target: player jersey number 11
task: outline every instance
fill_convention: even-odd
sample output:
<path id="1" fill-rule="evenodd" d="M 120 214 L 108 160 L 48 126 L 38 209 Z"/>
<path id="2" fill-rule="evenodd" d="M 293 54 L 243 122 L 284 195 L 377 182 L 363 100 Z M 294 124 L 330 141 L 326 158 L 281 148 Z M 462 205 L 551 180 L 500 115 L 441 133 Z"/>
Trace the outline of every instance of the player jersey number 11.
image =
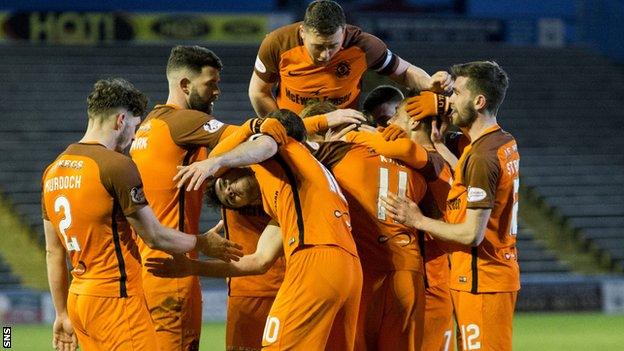
<path id="1" fill-rule="evenodd" d="M 387 197 L 388 193 L 389 183 L 389 172 L 388 168 L 380 167 L 379 169 L 378 188 L 377 209 L 377 213 L 378 219 L 382 220 L 386 220 L 386 212 L 385 208 L 382 204 L 381 199 L 383 197 Z M 406 195 L 407 181 L 407 173 L 404 171 L 398 171 L 398 189 L 395 189 L 395 193 L 399 196 L 403 197 Z"/>

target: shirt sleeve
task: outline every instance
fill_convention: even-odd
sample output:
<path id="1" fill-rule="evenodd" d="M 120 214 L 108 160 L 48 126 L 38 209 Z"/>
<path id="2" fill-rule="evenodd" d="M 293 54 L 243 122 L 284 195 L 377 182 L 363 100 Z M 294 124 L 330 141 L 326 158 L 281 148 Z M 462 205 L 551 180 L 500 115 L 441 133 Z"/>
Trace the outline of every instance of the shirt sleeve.
<path id="1" fill-rule="evenodd" d="M 118 202 L 124 215 L 130 215 L 148 204 L 144 194 L 142 182 L 137 168 L 133 161 L 128 158 L 123 158 L 110 163 L 105 168 L 101 168 L 100 173 L 100 177 L 104 186 L 108 191 Z"/>
<path id="2" fill-rule="evenodd" d="M 464 176 L 464 183 L 467 188 L 467 208 L 494 208 L 495 195 L 500 171 L 498 164 L 495 159 L 486 157 L 479 155 L 471 155 L 467 161 Z"/>
<path id="3" fill-rule="evenodd" d="M 228 125 L 225 124 L 209 115 L 198 111 L 190 110 L 186 110 L 167 122 L 169 126 L 172 139 L 176 144 L 182 147 L 189 146 L 206 146 L 212 150 L 217 145 L 223 133 Z"/>
<path id="4" fill-rule="evenodd" d="M 277 81 L 279 77 L 279 63 L 280 49 L 276 33 L 272 32 L 267 35 L 262 42 L 258 52 L 254 66 L 254 72 L 264 81 L 268 83 L 272 83 Z"/>
<path id="5" fill-rule="evenodd" d="M 371 34 L 361 31 L 356 35 L 355 44 L 358 46 L 365 52 L 366 56 L 367 65 L 369 69 L 383 75 L 389 75 L 395 72 L 398 67 L 400 61 L 398 56 L 388 49 L 387 45 L 379 38 Z"/>
<path id="6" fill-rule="evenodd" d="M 428 163 L 428 155 L 426 149 L 407 138 L 401 138 L 391 141 L 386 141 L 380 133 L 372 133 L 361 131 L 351 131 L 344 136 L 346 141 L 364 145 L 372 148 L 378 153 L 386 157 L 393 158 L 402 161 L 412 168 L 419 169 L 423 168 Z"/>

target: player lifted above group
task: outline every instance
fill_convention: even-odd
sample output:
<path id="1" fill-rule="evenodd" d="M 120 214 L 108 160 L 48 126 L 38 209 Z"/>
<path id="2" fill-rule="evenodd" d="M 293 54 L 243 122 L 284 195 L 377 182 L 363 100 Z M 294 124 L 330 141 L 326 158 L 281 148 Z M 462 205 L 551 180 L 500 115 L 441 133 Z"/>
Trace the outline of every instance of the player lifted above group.
<path id="1" fill-rule="evenodd" d="M 513 313 L 519 284 L 516 242 L 519 176 L 519 157 L 515 140 L 497 124 L 497 114 L 508 87 L 508 77 L 496 62 L 482 61 L 454 65 L 431 76 L 392 53 L 380 39 L 346 23 L 343 10 L 335 1 L 321 0 L 309 4 L 303 21 L 274 30 L 261 44 L 249 87 L 249 97 L 257 115 L 239 126 L 225 124 L 214 117 L 212 107 L 218 96 L 222 61 L 210 50 L 197 46 L 178 46 L 172 49 L 165 71 L 170 95 L 141 121 L 147 98 L 124 79 L 98 80 L 88 99 L 88 128 L 82 140 L 69 146 L 45 171 L 42 182 L 42 208 L 48 255 L 48 275 L 57 316 L 53 328 L 53 347 L 66 350 L 138 350 L 198 350 L 201 327 L 201 291 L 197 275 L 228 278 L 226 350 L 511 350 Z M 369 69 L 388 76 L 409 92 L 407 99 L 397 87 L 379 86 L 363 102 L 364 113 L 358 111 L 362 75 Z M 202 200 L 221 211 L 222 221 L 202 235 L 198 227 Z M 70 255 L 72 280 L 69 285 L 65 257 Z M 133 139 L 129 157 L 122 154 Z M 198 259 L 198 251 L 212 258 Z"/>

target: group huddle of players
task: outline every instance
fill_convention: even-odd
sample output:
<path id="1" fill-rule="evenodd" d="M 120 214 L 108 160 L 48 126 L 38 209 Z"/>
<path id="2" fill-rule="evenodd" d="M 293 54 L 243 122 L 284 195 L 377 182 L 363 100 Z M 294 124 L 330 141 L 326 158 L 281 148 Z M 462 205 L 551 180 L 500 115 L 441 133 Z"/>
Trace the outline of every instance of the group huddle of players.
<path id="1" fill-rule="evenodd" d="M 310 3 L 303 22 L 285 26 L 267 35 L 260 48 L 249 87 L 250 100 L 258 116 L 238 126 L 225 124 L 212 115 L 223 63 L 214 52 L 199 46 L 175 46 L 167 63 L 168 99 L 141 119 L 147 104 L 146 96 L 124 79 L 99 80 L 87 99 L 89 124 L 82 140 L 70 146 L 45 170 L 42 181 L 42 203 L 50 287 L 57 315 L 53 328 L 53 347 L 64 350 L 168 350 L 199 350 L 202 304 L 198 276 L 228 277 L 226 350 L 468 350 L 511 350 L 512 318 L 520 279 L 515 246 L 519 158 L 514 138 L 498 126 L 495 118 L 508 84 L 507 74 L 494 62 L 482 61 L 456 65 L 431 76 L 392 53 L 381 40 L 345 23 L 343 11 L 335 1 L 321 0 Z M 383 86 L 373 91 L 363 104 L 367 114 L 357 111 L 361 77 L 368 70 L 374 70 L 417 92 L 404 99 L 399 89 Z M 222 222 L 200 235 L 199 220 L 203 199 L 221 211 Z M 450 123 L 463 131 L 450 137 L 446 131 Z M 65 264 L 68 254 L 72 264 L 70 285 Z M 198 260 L 198 251 L 214 259 Z"/>

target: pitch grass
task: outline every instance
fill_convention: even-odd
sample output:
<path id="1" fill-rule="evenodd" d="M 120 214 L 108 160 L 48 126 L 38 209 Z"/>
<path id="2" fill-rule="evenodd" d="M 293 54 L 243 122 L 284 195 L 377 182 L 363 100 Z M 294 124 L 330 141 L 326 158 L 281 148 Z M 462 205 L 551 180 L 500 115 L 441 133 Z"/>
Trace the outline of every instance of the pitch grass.
<path id="1" fill-rule="evenodd" d="M 624 343 L 624 315 L 607 315 L 592 313 L 565 314 L 559 313 L 518 313 L 514 322 L 514 350 L 525 351 L 541 350 L 539 351 L 562 350 L 570 351 L 583 350 L 621 350 Z M 15 325 L 12 329 L 12 350 L 35 351 L 53 350 L 50 345 L 51 325 Z M 224 350 L 224 337 L 225 329 L 223 323 L 208 323 L 203 326 L 200 350 L 215 351 Z"/>

